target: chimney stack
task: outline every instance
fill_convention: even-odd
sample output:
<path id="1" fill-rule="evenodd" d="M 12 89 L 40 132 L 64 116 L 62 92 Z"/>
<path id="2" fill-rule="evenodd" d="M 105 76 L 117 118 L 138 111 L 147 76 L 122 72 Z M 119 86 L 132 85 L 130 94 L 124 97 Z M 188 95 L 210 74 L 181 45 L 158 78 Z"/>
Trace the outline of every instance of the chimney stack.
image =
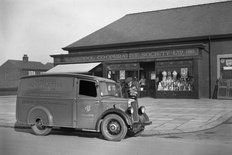
<path id="1" fill-rule="evenodd" d="M 28 62 L 28 58 L 27 54 L 24 54 L 23 58 L 23 62 Z"/>

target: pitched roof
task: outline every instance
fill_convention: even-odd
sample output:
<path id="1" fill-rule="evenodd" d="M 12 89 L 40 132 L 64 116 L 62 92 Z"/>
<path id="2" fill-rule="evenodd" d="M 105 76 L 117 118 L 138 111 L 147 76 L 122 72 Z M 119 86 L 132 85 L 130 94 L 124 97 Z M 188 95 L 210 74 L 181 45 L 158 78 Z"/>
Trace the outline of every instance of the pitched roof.
<path id="1" fill-rule="evenodd" d="M 46 63 L 45 65 L 48 70 L 54 67 L 54 64 L 52 63 Z"/>
<path id="2" fill-rule="evenodd" d="M 42 70 L 46 71 L 52 68 L 52 67 L 48 65 L 48 66 L 41 63 L 42 62 L 30 61 L 26 62 L 19 60 L 8 60 L 8 62 L 12 64 L 18 68 L 20 69 L 29 70 Z"/>
<path id="3" fill-rule="evenodd" d="M 228 34 L 232 34 L 232 1 L 226 1 L 228 2 L 223 2 L 208 4 L 193 6 L 178 8 L 155 11 L 145 12 L 141 13 L 129 14 L 112 23 L 93 33 L 63 48 L 65 50 L 69 50 L 92 46 L 112 45 L 113 44 L 128 43 L 149 41 L 162 40 L 172 39 L 187 38 L 192 37 L 221 35 Z"/>

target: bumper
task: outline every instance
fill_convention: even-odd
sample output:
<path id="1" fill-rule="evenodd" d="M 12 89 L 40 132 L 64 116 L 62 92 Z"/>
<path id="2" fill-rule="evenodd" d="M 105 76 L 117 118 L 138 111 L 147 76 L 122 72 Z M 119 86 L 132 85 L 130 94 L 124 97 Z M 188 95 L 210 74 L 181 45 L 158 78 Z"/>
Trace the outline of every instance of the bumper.
<path id="1" fill-rule="evenodd" d="M 150 121 L 147 121 L 140 124 L 143 126 L 145 126 L 153 124 L 152 123 L 152 121 L 148 120 Z"/>

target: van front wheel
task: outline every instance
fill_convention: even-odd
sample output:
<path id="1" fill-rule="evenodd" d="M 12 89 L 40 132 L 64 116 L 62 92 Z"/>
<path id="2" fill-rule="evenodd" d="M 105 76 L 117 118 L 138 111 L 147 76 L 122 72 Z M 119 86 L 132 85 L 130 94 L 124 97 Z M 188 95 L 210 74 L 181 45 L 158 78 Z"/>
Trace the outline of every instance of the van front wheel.
<path id="1" fill-rule="evenodd" d="M 43 121 L 41 119 L 37 119 L 35 123 L 35 124 L 32 125 L 32 129 L 35 134 L 38 135 L 44 136 L 50 133 L 52 129 L 51 127 L 45 126 L 43 125 Z"/>
<path id="2" fill-rule="evenodd" d="M 108 114 L 103 120 L 101 124 L 101 130 L 102 134 L 105 138 L 106 139 L 112 141 L 119 141 L 125 137 L 127 133 L 127 127 L 124 121 L 119 115 L 113 114 Z"/>

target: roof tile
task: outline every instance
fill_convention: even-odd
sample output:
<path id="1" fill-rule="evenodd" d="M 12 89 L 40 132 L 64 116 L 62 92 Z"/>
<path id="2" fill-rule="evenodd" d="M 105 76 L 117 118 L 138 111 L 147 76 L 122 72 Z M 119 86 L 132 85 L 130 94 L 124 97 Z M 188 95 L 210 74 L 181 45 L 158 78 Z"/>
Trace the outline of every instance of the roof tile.
<path id="1" fill-rule="evenodd" d="M 8 61 L 17 67 L 21 69 L 28 70 L 45 70 L 45 71 L 52 68 L 50 67 L 52 66 L 47 66 L 41 63 L 42 62 L 30 61 L 26 62 L 18 60 L 8 60 Z"/>
<path id="2" fill-rule="evenodd" d="M 172 39 L 191 37 L 197 37 L 202 36 L 215 35 L 232 34 L 232 1 L 225 2 L 215 3 L 186 7 L 178 8 L 156 11 L 145 12 L 141 13 L 129 14 L 112 23 L 93 33 L 69 45 L 62 49 L 69 50 L 74 48 L 83 47 L 105 45 L 110 45 L 115 44 L 136 42 L 145 41 L 150 41 Z"/>

